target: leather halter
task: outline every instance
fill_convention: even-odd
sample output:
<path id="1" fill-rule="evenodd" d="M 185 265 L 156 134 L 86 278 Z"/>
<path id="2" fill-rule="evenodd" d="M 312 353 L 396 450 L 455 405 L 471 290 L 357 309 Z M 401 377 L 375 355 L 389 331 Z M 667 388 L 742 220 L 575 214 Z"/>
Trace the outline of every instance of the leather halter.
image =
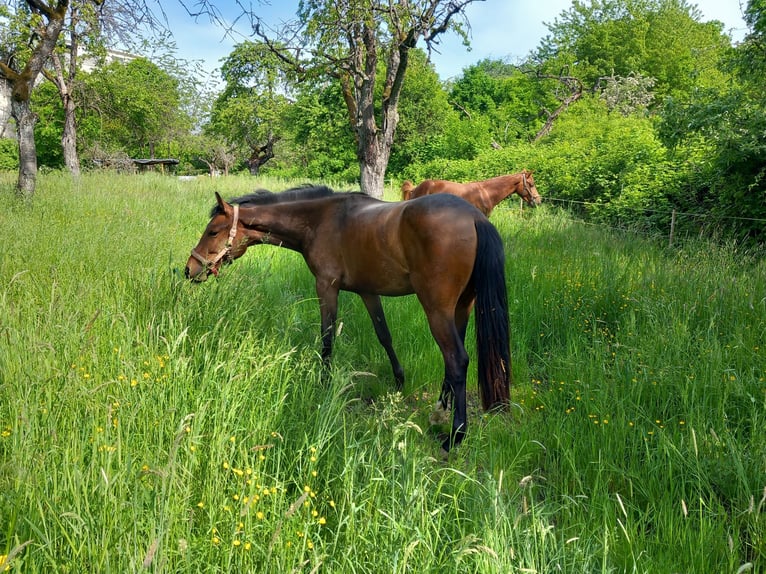
<path id="1" fill-rule="evenodd" d="M 526 191 L 530 199 L 531 203 L 535 204 L 535 201 L 531 191 L 531 188 L 528 183 L 526 171 L 522 171 L 522 192 Z"/>
<path id="2" fill-rule="evenodd" d="M 233 244 L 233 240 L 236 235 L 239 217 L 239 204 L 233 204 L 233 220 L 225 246 L 210 260 L 207 259 L 201 255 L 194 249 L 191 252 L 191 256 L 204 266 L 206 272 L 211 272 L 217 276 L 218 271 L 216 267 L 221 260 L 230 255 Z"/>
<path id="3" fill-rule="evenodd" d="M 526 171 L 522 171 L 522 191 L 526 191 L 529 195 L 531 199 L 532 196 L 531 193 L 531 189 L 529 188 L 526 175 Z"/>

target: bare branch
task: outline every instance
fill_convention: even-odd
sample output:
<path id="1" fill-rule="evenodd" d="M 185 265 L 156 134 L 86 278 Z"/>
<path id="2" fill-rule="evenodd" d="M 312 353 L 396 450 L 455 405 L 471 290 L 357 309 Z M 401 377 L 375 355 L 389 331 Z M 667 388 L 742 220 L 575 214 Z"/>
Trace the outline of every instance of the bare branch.
<path id="1" fill-rule="evenodd" d="M 573 76 L 543 74 L 538 71 L 536 76 L 541 79 L 552 79 L 560 82 L 569 88 L 570 92 L 567 96 L 563 98 L 558 108 L 548 115 L 548 117 L 544 125 L 533 138 L 533 142 L 536 143 L 550 132 L 556 119 L 573 103 L 581 97 L 583 92 L 583 85 L 580 79 Z"/>
<path id="2" fill-rule="evenodd" d="M 299 51 L 294 55 L 291 54 L 289 49 L 283 45 L 277 43 L 265 33 L 261 22 L 259 20 L 254 27 L 254 33 L 279 60 L 300 77 L 306 74 L 306 70 L 299 58 Z"/>

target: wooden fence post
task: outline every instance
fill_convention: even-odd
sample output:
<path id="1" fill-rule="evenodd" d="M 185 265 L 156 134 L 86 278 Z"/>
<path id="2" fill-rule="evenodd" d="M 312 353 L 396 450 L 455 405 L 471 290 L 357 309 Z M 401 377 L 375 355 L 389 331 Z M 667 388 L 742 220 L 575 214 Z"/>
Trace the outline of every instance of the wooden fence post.
<path id="1" fill-rule="evenodd" d="M 669 247 L 672 247 L 674 238 L 674 233 L 676 221 L 676 211 L 674 208 L 671 215 L 671 222 L 669 238 Z"/>

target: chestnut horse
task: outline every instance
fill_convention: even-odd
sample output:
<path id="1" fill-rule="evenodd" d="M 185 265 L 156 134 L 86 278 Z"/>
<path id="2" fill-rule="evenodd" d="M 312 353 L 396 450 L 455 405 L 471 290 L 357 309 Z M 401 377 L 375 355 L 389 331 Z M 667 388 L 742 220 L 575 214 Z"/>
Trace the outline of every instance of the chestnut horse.
<path id="1" fill-rule="evenodd" d="M 455 195 L 461 197 L 475 206 L 488 217 L 496 205 L 515 192 L 531 207 L 535 207 L 541 203 L 541 197 L 537 191 L 532 172 L 527 170 L 521 172 L 497 177 L 481 181 L 465 183 L 460 183 L 444 180 L 425 180 L 415 187 L 410 181 L 406 181 L 401 185 L 402 201 L 431 194 L 444 193 Z"/>
<path id="2" fill-rule="evenodd" d="M 209 222 L 185 267 L 186 278 L 199 282 L 219 273 L 220 266 L 242 256 L 250 246 L 266 243 L 300 252 L 315 277 L 321 317 L 322 359 L 329 365 L 334 335 L 339 290 L 357 293 L 365 304 L 378 339 L 388 355 L 398 388 L 403 386 L 404 373 L 393 348 L 380 297 L 416 294 L 426 314 L 430 330 L 443 355 L 445 373 L 438 405 L 446 411 L 452 402 L 453 421 L 450 435 L 443 444 L 445 451 L 461 442 L 467 430 L 466 391 L 468 356 L 465 347 L 466 325 L 475 302 L 479 392 L 485 411 L 508 404 L 511 373 L 507 296 L 504 271 L 504 248 L 499 234 L 485 216 L 466 202 L 445 194 L 425 197 L 407 202 L 384 202 L 360 193 L 336 193 L 325 187 L 303 187 L 276 194 L 261 191 L 226 202 L 217 194 Z"/>

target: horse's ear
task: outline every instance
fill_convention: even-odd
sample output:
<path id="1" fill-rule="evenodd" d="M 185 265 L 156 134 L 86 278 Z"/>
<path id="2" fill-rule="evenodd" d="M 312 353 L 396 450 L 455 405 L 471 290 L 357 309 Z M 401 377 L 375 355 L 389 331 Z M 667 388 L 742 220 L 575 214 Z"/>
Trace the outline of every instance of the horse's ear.
<path id="1" fill-rule="evenodd" d="M 218 203 L 218 205 L 224 213 L 230 213 L 231 211 L 231 205 L 227 204 L 221 196 L 221 194 L 216 191 L 215 194 L 215 199 Z"/>
<path id="2" fill-rule="evenodd" d="M 220 209 L 223 214 L 229 215 L 232 211 L 231 205 L 226 202 L 221 196 L 221 194 L 216 191 L 215 194 L 215 199 L 218 203 L 218 209 Z"/>

